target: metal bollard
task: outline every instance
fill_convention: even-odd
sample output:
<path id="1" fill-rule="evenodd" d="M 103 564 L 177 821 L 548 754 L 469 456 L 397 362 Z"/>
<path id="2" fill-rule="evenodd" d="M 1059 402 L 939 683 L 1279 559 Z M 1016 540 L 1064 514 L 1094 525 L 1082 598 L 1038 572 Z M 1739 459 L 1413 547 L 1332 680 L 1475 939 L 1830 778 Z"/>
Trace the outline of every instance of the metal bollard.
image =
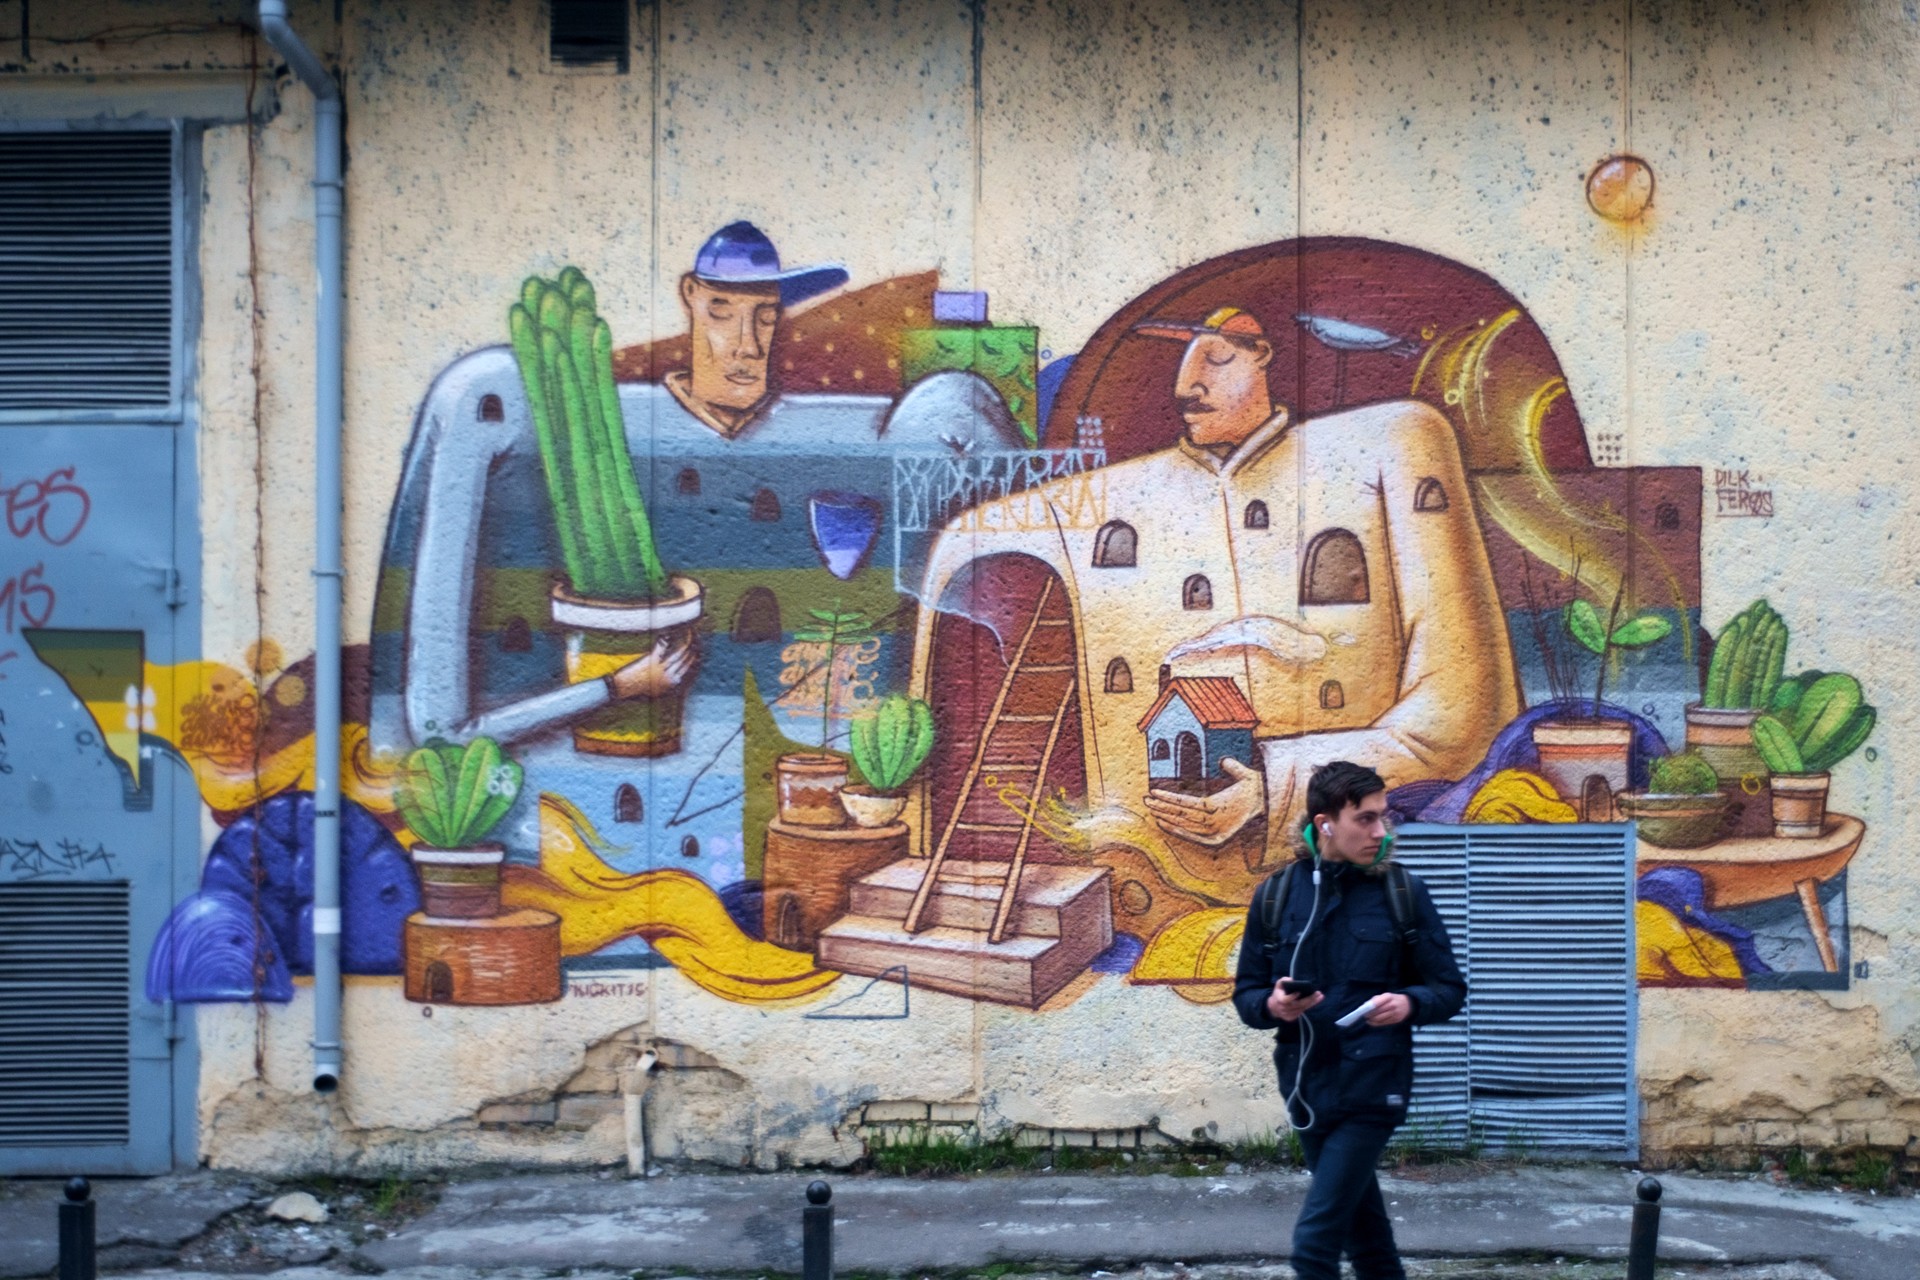
<path id="1" fill-rule="evenodd" d="M 96 1255 L 95 1204 L 91 1197 L 91 1189 L 87 1178 L 75 1176 L 65 1186 L 65 1199 L 58 1207 L 58 1235 L 59 1239 L 58 1280 L 96 1280 L 97 1272 Z"/>
<path id="2" fill-rule="evenodd" d="M 1626 1274 L 1627 1280 L 1654 1280 L 1661 1208 L 1659 1203 L 1663 1189 L 1658 1179 L 1646 1177 L 1639 1182 L 1633 1213 Z"/>
<path id="3" fill-rule="evenodd" d="M 817 1179 L 806 1188 L 807 1205 L 803 1210 L 803 1280 L 831 1280 L 833 1272 L 833 1234 L 834 1212 L 830 1202 L 832 1194 L 829 1184 Z"/>

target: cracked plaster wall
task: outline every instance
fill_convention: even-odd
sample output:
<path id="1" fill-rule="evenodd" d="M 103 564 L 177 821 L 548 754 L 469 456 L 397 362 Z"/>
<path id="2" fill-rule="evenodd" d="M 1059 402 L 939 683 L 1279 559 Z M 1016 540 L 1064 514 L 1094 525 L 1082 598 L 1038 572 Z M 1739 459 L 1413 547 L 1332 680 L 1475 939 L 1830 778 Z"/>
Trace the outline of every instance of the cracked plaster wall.
<path id="1" fill-rule="evenodd" d="M 1776 517 L 1705 524 L 1705 615 L 1719 620 L 1763 592 L 1802 611 L 1799 662 L 1861 672 L 1882 712 L 1877 758 L 1843 763 L 1834 790 L 1854 798 L 1871 834 L 1849 873 L 1855 957 L 1871 964 L 1846 992 L 1642 991 L 1639 1054 L 1650 1149 L 1805 1142 L 1907 1146 L 1920 1128 L 1920 890 L 1911 807 L 1920 523 L 1914 517 L 1920 214 L 1920 24 L 1901 3 L 1308 5 L 1299 29 L 1290 10 L 1259 5 L 985 4 L 978 132 L 967 7 L 663 3 L 659 36 L 642 25 L 630 77 L 558 76 L 543 69 L 538 5 L 372 4 L 294 4 L 293 21 L 346 72 L 349 123 L 347 609 L 349 639 L 367 636 L 375 566 L 410 416 L 435 372 L 499 332 L 499 310 L 527 272 L 573 261 L 604 282 L 603 308 L 623 341 L 676 332 L 678 268 L 717 221 L 744 216 L 869 280 L 938 266 L 949 286 L 989 290 L 997 312 L 1037 318 L 1049 346 L 1067 352 L 1145 285 L 1212 254 L 1297 234 L 1360 234 L 1415 244 L 1487 271 L 1523 300 L 1552 340 L 1591 431 L 1615 434 L 1629 463 L 1753 467 L 1773 478 Z M 594 1045 L 634 1027 L 710 1055 L 709 1084 L 662 1093 L 661 1115 L 713 1136 L 683 1156 L 764 1165 L 852 1158 L 851 1107 L 894 1098 L 978 1106 L 982 1128 L 1260 1132 L 1278 1120 L 1264 1044 L 1225 1010 L 1107 979 L 1067 1009 L 1033 1014 L 916 992 L 908 1020 L 839 1023 L 717 1001 L 662 969 L 625 975 L 644 995 L 501 1010 L 410 1005 L 390 980 L 349 982 L 344 1089 L 327 1101 L 306 1093 L 310 991 L 283 1008 L 200 1007 L 202 1153 L 215 1165 L 255 1168 L 405 1168 L 480 1161 L 604 1162 L 622 1158 L 618 1116 L 561 1102 Z M 276 113 L 256 131 L 258 295 L 248 274 L 245 131 L 218 126 L 206 139 L 200 370 L 206 655 L 234 663 L 259 634 L 310 648 L 308 97 L 281 82 Z M 229 31 L 38 48 L 32 63 L 1 56 L 0 97 L 58 78 L 243 73 L 245 38 Z M 1649 159 L 1660 182 L 1651 212 L 1630 235 L 1594 217 L 1582 198 L 1581 175 L 1603 156 L 1630 149 Z M 35 7 L 42 36 L 136 21 L 238 19 L 245 5 Z M 487 1109 L 553 1101 L 555 1123 L 480 1122 Z M 252 311 L 265 315 L 256 435 Z"/>

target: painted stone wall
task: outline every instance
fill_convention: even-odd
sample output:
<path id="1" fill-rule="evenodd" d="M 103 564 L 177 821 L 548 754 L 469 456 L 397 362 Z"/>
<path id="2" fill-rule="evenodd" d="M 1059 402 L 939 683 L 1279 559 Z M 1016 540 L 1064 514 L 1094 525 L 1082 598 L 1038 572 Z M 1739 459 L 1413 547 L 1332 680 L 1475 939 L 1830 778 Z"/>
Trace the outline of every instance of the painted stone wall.
<path id="1" fill-rule="evenodd" d="M 541 8 L 304 5 L 293 16 L 343 73 L 348 129 L 346 1078 L 326 1099 L 306 1093 L 311 807 L 308 99 L 239 26 L 118 34 L 94 43 L 41 44 L 0 78 L 0 96 L 101 77 L 188 73 L 273 81 L 273 106 L 256 125 L 205 135 L 199 357 L 205 661 L 167 671 L 152 728 L 193 765 L 206 806 L 200 887 L 184 897 L 154 953 L 148 993 L 197 1005 L 203 1153 L 216 1165 L 421 1167 L 473 1160 L 610 1161 L 625 1158 L 630 1095 L 642 1088 L 652 1157 L 760 1165 L 853 1159 L 876 1134 L 923 1123 L 1119 1145 L 1241 1136 L 1281 1123 L 1263 1040 L 1225 1005 L 1246 902 L 1289 854 L 1315 763 L 1343 756 L 1376 765 L 1403 819 L 1440 825 L 1639 821 L 1624 879 L 1638 1024 L 1618 1030 L 1636 1054 L 1645 1146 L 1657 1151 L 1787 1144 L 1908 1146 L 1920 1129 L 1914 913 L 1898 767 L 1913 739 L 1907 429 L 1915 417 L 1916 179 L 1911 136 L 1920 26 L 1897 5 L 646 5 L 634 11 L 626 74 L 550 67 Z M 1528 886 L 1544 937 L 1563 927 L 1550 877 Z M 56 15 L 45 35 L 79 41 L 111 20 Z"/>

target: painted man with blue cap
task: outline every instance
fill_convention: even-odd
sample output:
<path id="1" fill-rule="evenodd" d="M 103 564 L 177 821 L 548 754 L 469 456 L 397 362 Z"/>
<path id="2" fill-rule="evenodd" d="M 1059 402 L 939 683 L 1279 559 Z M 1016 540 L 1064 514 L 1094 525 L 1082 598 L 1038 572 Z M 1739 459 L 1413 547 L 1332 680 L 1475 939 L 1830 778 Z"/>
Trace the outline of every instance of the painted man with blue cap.
<path id="1" fill-rule="evenodd" d="M 730 440 L 756 419 L 773 399 L 768 382 L 768 365 L 782 310 L 844 284 L 850 275 L 839 263 L 782 269 L 777 250 L 769 238 L 751 223 L 739 220 L 720 229 L 699 250 L 692 270 L 681 277 L 679 293 L 690 327 L 690 369 L 667 374 L 663 383 L 678 403 L 707 426 Z"/>

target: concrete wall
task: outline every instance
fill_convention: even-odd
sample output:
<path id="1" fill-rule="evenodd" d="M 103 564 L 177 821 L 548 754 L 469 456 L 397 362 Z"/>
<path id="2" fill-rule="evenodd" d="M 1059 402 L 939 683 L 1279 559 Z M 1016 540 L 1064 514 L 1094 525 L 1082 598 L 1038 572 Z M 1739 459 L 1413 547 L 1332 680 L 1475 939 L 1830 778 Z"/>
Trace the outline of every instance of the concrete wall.
<path id="1" fill-rule="evenodd" d="M 558 689 L 563 632 L 542 611 L 560 572 L 526 394 L 509 366 L 459 363 L 501 342 L 524 278 L 580 268 L 613 335 L 627 435 L 670 568 L 702 581 L 708 618 L 678 754 L 642 759 L 578 752 L 563 720 L 503 745 L 526 777 L 503 824 L 507 906 L 560 917 L 560 997 L 498 1007 L 438 998 L 397 969 L 348 978 L 345 1084 L 331 1100 L 306 1093 L 311 988 L 280 1004 L 232 991 L 197 994 L 203 1156 L 216 1165 L 275 1169 L 623 1159 L 622 1073 L 645 1044 L 662 1054 L 648 1106 L 655 1156 L 760 1165 L 854 1159 L 877 1126 L 934 1122 L 1125 1143 L 1258 1133 L 1282 1122 L 1263 1042 L 1226 1007 L 1222 938 L 1283 845 L 1304 767 L 1336 752 L 1380 760 L 1394 786 L 1469 773 L 1518 709 L 1551 700 L 1534 613 L 1558 646 L 1574 600 L 1666 618 L 1664 637 L 1610 658 L 1609 698 L 1681 746 L 1684 704 L 1700 696 L 1699 639 L 1765 596 L 1792 629 L 1785 669 L 1854 673 L 1880 716 L 1866 745 L 1833 768 L 1831 808 L 1864 822 L 1864 839 L 1829 838 L 1804 879 L 1837 935 L 1823 954 L 1789 864 L 1812 848 L 1757 830 L 1691 852 L 1641 848 L 1641 868 L 1688 872 L 1711 928 L 1642 891 L 1637 1065 L 1650 1150 L 1865 1143 L 1909 1150 L 1920 1125 L 1915 879 L 1898 762 L 1914 747 L 1912 462 L 1920 195 L 1913 144 L 1920 23 L 1904 4 L 1176 4 L 654 4 L 637 8 L 627 75 L 553 70 L 538 4 L 295 5 L 293 22 L 343 75 L 348 132 L 347 629 L 361 683 L 348 792 L 406 847 L 417 839 L 392 799 L 397 760 L 431 733 L 406 708 L 427 622 L 468 636 L 477 707 Z M 0 44 L 0 107 L 14 116 L 184 83 L 272 82 L 259 122 L 205 131 L 198 352 L 204 597 L 200 698 L 219 668 L 287 712 L 244 767 L 191 742 L 212 847 L 253 797 L 312 785 L 294 680 L 311 645 L 311 102 L 243 28 L 244 5 L 34 7 L 31 48 Z M 871 960 L 775 936 L 754 894 L 834 838 L 769 830 L 772 760 L 800 743 L 841 736 L 888 691 L 930 700 L 939 738 L 910 799 L 906 856 L 932 853 L 1000 679 L 986 635 L 1015 642 L 1051 572 L 1080 683 L 1045 778 L 1060 807 L 1035 844 L 1082 949 L 1060 985 L 988 977 L 978 954 L 904 996 Z M 1272 400 L 1292 410 L 1298 469 L 1264 483 L 1277 533 L 1344 521 L 1368 548 L 1373 611 L 1335 623 L 1292 599 L 1293 541 L 1274 580 L 1188 626 L 1170 595 L 1187 572 L 1142 563 L 1133 606 L 1101 605 L 1079 547 L 1074 494 L 1185 526 L 1170 379 L 1183 354 L 1125 327 L 1155 317 L 1191 323 L 1235 300 L 1264 326 Z M 1203 646 L 1179 673 L 1241 675 L 1263 717 L 1262 738 L 1327 736 L 1264 754 L 1255 819 L 1220 856 L 1135 812 L 1147 762 L 1122 706 L 1097 693 L 1109 655 L 1127 654 L 1141 703 L 1167 650 L 1241 614 L 1284 622 L 1282 639 Z M 1083 352 L 1040 429 L 1058 477 L 1018 528 L 955 507 L 897 542 L 892 491 L 874 559 L 843 580 L 816 560 L 804 501 L 819 467 L 932 468 L 962 427 L 988 452 L 1016 451 L 1020 375 Z M 850 282 L 781 316 L 768 369 L 779 403 L 720 442 L 659 383 L 687 357 L 679 281 L 708 235 L 740 219 L 767 232 L 787 264 L 844 263 Z M 498 490 L 464 544 L 481 597 L 462 618 L 425 604 L 412 523 L 435 513 L 424 476 L 489 429 L 453 391 L 493 376 L 515 489 Z M 905 333 L 930 328 L 930 272 L 941 289 L 986 291 L 996 325 L 1039 329 L 1033 357 L 894 419 Z M 1421 661 L 1473 706 L 1428 771 L 1395 754 L 1410 687 L 1346 688 L 1370 719 L 1318 721 L 1303 636 L 1380 681 Z M 1444 537 L 1340 515 L 1359 450 L 1378 485 L 1449 477 Z M 1527 752 L 1444 816 L 1566 821 L 1575 811 Z M 1616 222 L 1589 205 L 1587 175 L 1611 156 L 1639 156 L 1656 180 L 1645 212 Z M 1371 324 L 1408 351 L 1340 351 L 1294 324 L 1295 310 Z M 773 591 L 784 619 L 776 642 L 733 642 L 734 609 L 753 584 Z M 812 893 L 842 894 L 892 855 L 856 836 Z M 862 611 L 875 630 L 830 660 L 805 611 Z M 1631 513 L 1636 484 L 1693 493 L 1670 527 Z M 740 471 L 702 489 L 723 534 L 672 487 L 683 465 Z M 1474 365 L 1473 334 L 1510 311 L 1515 335 Z M 1003 553 L 1025 568 L 963 580 L 964 566 Z M 753 521 L 758 486 L 780 493 L 782 522 Z M 1418 609 L 1446 651 L 1412 654 Z M 1339 417 L 1366 401 L 1402 406 L 1382 418 Z M 1538 573 L 1538 609 L 1515 602 L 1524 575 Z M 620 824 L 622 780 L 646 813 Z M 1261 652 L 1299 676 L 1261 681 Z M 1214 556 L 1208 534 L 1168 558 Z"/>

